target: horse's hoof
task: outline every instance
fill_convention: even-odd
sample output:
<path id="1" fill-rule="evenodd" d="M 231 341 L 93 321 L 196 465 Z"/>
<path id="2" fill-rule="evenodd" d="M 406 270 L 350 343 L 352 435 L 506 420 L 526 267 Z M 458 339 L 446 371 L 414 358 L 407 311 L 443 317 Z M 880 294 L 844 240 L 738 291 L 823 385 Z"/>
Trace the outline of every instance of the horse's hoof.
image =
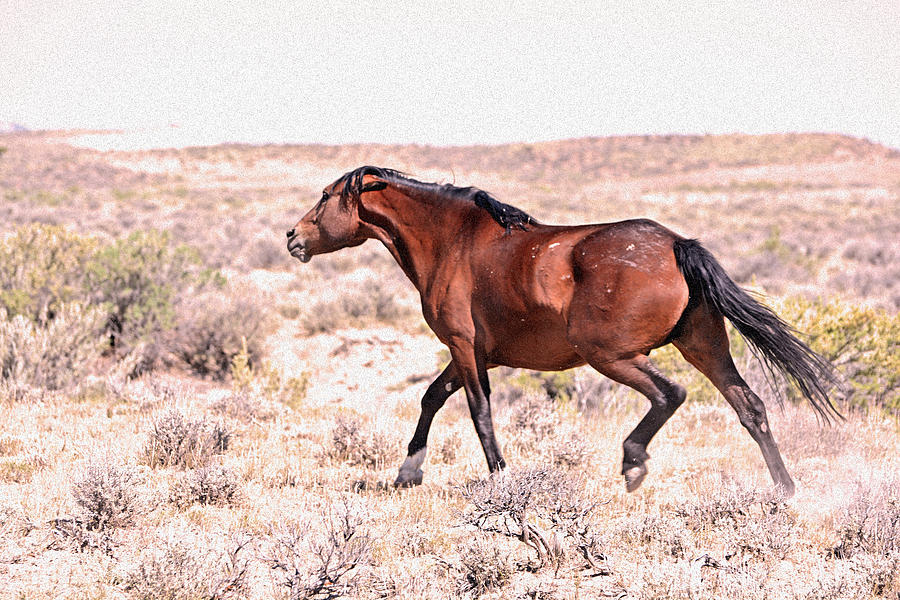
<path id="1" fill-rule="evenodd" d="M 648 471 L 645 465 L 641 464 L 640 465 L 627 469 L 624 473 L 626 488 L 627 492 L 633 492 L 640 487 Z"/>
<path id="2" fill-rule="evenodd" d="M 780 494 L 783 500 L 787 500 L 792 498 L 795 494 L 796 489 L 793 481 L 789 478 L 783 482 L 776 485 L 776 489 Z"/>
<path id="3" fill-rule="evenodd" d="M 401 471 L 394 483 L 394 488 L 408 488 L 422 484 L 424 472 L 420 469 L 416 469 L 415 471 Z"/>

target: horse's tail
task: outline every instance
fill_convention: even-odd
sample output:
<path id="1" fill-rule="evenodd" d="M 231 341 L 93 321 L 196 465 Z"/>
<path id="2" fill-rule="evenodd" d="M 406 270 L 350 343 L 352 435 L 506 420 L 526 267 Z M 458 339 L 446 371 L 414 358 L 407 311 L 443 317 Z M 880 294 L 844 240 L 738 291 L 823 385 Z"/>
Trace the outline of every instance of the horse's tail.
<path id="1" fill-rule="evenodd" d="M 677 263 L 687 283 L 692 302 L 701 299 L 728 319 L 742 335 L 769 373 L 779 371 L 795 384 L 825 421 L 830 421 L 833 416 L 843 418 L 831 402 L 828 393 L 838 382 L 834 366 L 826 359 L 816 353 L 794 335 L 794 330 L 771 309 L 759 303 L 730 278 L 716 259 L 695 239 L 679 239 L 674 242 L 674 252 Z"/>

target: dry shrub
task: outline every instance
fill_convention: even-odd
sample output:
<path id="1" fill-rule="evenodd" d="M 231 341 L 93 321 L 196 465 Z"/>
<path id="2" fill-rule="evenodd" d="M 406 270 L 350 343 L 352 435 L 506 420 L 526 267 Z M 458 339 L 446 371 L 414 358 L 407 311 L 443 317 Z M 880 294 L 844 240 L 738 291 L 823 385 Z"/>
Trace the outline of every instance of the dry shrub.
<path id="1" fill-rule="evenodd" d="M 214 455 L 220 454 L 227 450 L 232 435 L 223 424 L 209 422 L 203 419 L 194 420 L 188 419 L 177 409 L 169 409 L 153 420 L 147 446 L 143 456 L 145 463 L 153 467 L 167 467 L 194 468 L 207 465 Z"/>
<path id="2" fill-rule="evenodd" d="M 144 554 L 139 567 L 127 574 L 124 580 L 124 587 L 132 598 L 139 600 L 226 600 L 245 597 L 249 589 L 248 573 L 249 561 L 239 556 L 250 540 L 231 539 L 227 550 L 223 552 L 188 541 L 169 542 L 163 547 Z"/>
<path id="3" fill-rule="evenodd" d="M 32 455 L 22 458 L 16 458 L 0 461 L 0 481 L 4 482 L 21 483 L 27 483 L 31 481 L 35 474 L 45 467 L 47 463 L 46 459 L 39 455 Z"/>
<path id="4" fill-rule="evenodd" d="M 457 452 L 461 444 L 461 439 L 459 434 L 454 431 L 444 437 L 443 441 L 437 445 L 436 455 L 443 464 L 452 464 L 455 460 L 457 456 Z"/>
<path id="5" fill-rule="evenodd" d="M 78 552 L 97 551 L 111 555 L 114 547 L 113 529 L 90 529 L 80 518 L 56 518 L 51 521 L 51 533 L 63 547 L 71 551 Z"/>
<path id="6" fill-rule="evenodd" d="M 777 440 L 779 448 L 783 455 L 796 459 L 811 457 L 833 458 L 846 453 L 859 444 L 858 433 L 854 431 L 853 426 L 843 422 L 826 424 L 815 418 L 811 411 L 805 411 L 805 407 L 799 407 L 798 410 L 804 410 L 804 414 L 789 414 L 790 418 L 784 422 L 789 427 L 780 428 Z"/>
<path id="7" fill-rule="evenodd" d="M 582 413 L 598 413 L 602 416 L 608 416 L 620 413 L 624 410 L 623 404 L 624 396 L 619 391 L 626 388 L 593 370 L 586 368 L 575 372 L 573 396 L 577 404 L 578 411 Z"/>
<path id="8" fill-rule="evenodd" d="M 77 519 L 89 530 L 101 530 L 110 528 L 125 527 L 131 525 L 140 511 L 140 503 L 138 487 L 139 479 L 135 470 L 127 466 L 118 466 L 106 460 L 88 466 L 83 476 L 73 484 L 72 491 L 76 503 L 81 511 Z"/>
<path id="9" fill-rule="evenodd" d="M 611 547 L 615 544 L 622 544 L 627 548 L 644 546 L 664 555 L 680 559 L 687 555 L 691 546 L 689 531 L 680 520 L 667 515 L 647 513 L 642 513 L 630 515 L 618 521 L 613 529 L 607 536 L 606 544 Z"/>
<path id="10" fill-rule="evenodd" d="M 523 388 L 519 382 L 504 382 L 494 394 L 501 405 L 506 404 L 509 415 L 509 443 L 511 447 L 532 459 L 538 459 L 552 453 L 551 445 L 555 446 L 563 421 L 553 402 L 543 391 Z"/>
<path id="11" fill-rule="evenodd" d="M 707 535 L 723 544 L 728 555 L 762 559 L 783 558 L 791 549 L 796 536 L 796 526 L 795 519 L 788 509 L 783 494 L 775 490 L 761 490 L 733 480 L 727 480 L 707 493 L 673 507 L 673 512 L 682 518 L 685 527 L 698 536 Z"/>
<path id="12" fill-rule="evenodd" d="M 458 588 L 461 593 L 479 597 L 483 594 L 501 589 L 507 585 L 516 571 L 516 567 L 503 549 L 493 539 L 481 534 L 467 540 L 460 553 L 458 572 L 459 583 Z"/>
<path id="13" fill-rule="evenodd" d="M 589 443 L 580 431 L 577 424 L 573 424 L 564 418 L 563 411 L 557 401 L 544 395 L 542 391 L 526 390 L 520 394 L 508 390 L 517 388 L 506 386 L 505 400 L 513 399 L 507 408 L 510 412 L 511 444 L 534 458 L 548 461 L 557 466 L 570 468 L 579 466 L 585 463 L 591 454 Z M 572 406 L 565 401 L 565 406 Z"/>
<path id="14" fill-rule="evenodd" d="M 265 560 L 273 570 L 281 575 L 281 584 L 288 589 L 290 600 L 300 600 L 315 598 L 336 598 L 346 596 L 353 597 L 361 582 L 360 574 L 371 562 L 373 542 L 366 529 L 363 509 L 344 501 L 327 511 L 323 511 L 316 520 L 286 526 L 273 533 L 274 546 Z"/>
<path id="15" fill-rule="evenodd" d="M 334 299 L 317 302 L 309 308 L 301 319 L 301 326 L 308 335 L 336 330 L 341 328 L 367 325 L 373 323 L 393 323 L 415 314 L 413 310 L 397 302 L 395 296 L 395 286 L 391 286 L 378 278 L 358 283 L 352 283 L 345 289 L 339 291 L 339 295 Z"/>
<path id="16" fill-rule="evenodd" d="M 173 353 L 196 373 L 200 375 L 223 379 L 229 374 L 235 357 L 243 350 L 247 353 L 251 364 L 259 362 L 263 356 L 263 343 L 271 328 L 272 323 L 266 303 L 260 299 L 258 293 L 245 290 L 234 290 L 227 294 L 220 292 L 202 294 L 184 299 L 178 306 L 173 346 Z"/>
<path id="17" fill-rule="evenodd" d="M 293 460 L 282 460 L 274 465 L 270 462 L 264 474 L 262 482 L 266 487 L 274 489 L 289 487 L 296 487 L 301 484 L 302 478 L 301 467 Z"/>
<path id="18" fill-rule="evenodd" d="M 82 477 L 72 485 L 72 493 L 79 510 L 75 516 L 54 518 L 51 522 L 51 532 L 66 548 L 79 552 L 95 550 L 111 555 L 114 547 L 114 529 L 131 526 L 143 509 L 138 490 L 138 477 L 136 471 L 130 467 L 121 467 L 114 464 L 107 458 L 88 466 Z"/>
<path id="19" fill-rule="evenodd" d="M 7 506 L 0 506 L 0 540 L 9 544 L 15 539 L 27 537 L 33 531 L 38 527 L 24 511 L 22 508 L 14 508 Z M 0 552 L 6 550 L 5 544 L 0 544 Z"/>
<path id="20" fill-rule="evenodd" d="M 221 465 L 210 465 L 201 467 L 182 476 L 170 488 L 169 499 L 173 504 L 182 507 L 196 503 L 207 505 L 218 505 L 222 506 L 236 504 L 242 497 L 240 485 L 234 473 L 229 469 Z"/>
<path id="21" fill-rule="evenodd" d="M 661 598 L 683 600 L 755 600 L 763 598 L 790 598 L 773 592 L 767 585 L 768 571 L 759 565 L 743 565 L 737 569 L 721 564 L 704 554 L 689 561 L 663 561 L 645 565 L 636 578 L 628 583 L 629 588 L 634 590 L 636 594 L 626 596 L 638 600 L 657 600 Z"/>
<path id="22" fill-rule="evenodd" d="M 241 390 L 222 397 L 213 403 L 209 408 L 216 413 L 244 423 L 256 421 L 268 421 L 274 418 L 276 413 L 270 406 L 263 402 L 259 395 L 246 390 Z"/>
<path id="23" fill-rule="evenodd" d="M 555 409 L 553 401 L 547 397 L 534 393 L 525 393 L 510 406 L 511 413 L 510 420 L 510 425 L 517 434 L 524 434 L 533 442 L 543 440 L 552 435 L 558 430 L 562 422 L 561 416 Z"/>
<path id="24" fill-rule="evenodd" d="M 852 559 L 829 565 L 827 571 L 818 578 L 814 587 L 801 596 L 804 600 L 839 600 L 865 598 L 882 598 L 893 600 L 900 592 L 900 557 L 896 556 L 859 555 Z"/>
<path id="25" fill-rule="evenodd" d="M 397 435 L 382 431 L 370 429 L 357 415 L 342 415 L 337 416 L 331 438 L 331 445 L 325 449 L 325 455 L 332 460 L 346 462 L 352 465 L 359 465 L 371 468 L 382 468 L 386 463 L 398 461 L 398 449 L 401 443 Z"/>
<path id="26" fill-rule="evenodd" d="M 840 540 L 832 553 L 839 558 L 851 558 L 859 554 L 868 554 L 894 558 L 900 561 L 900 480 L 893 479 L 877 483 L 859 483 L 855 493 L 836 521 L 837 531 Z"/>
<path id="27" fill-rule="evenodd" d="M 551 461 L 554 465 L 565 468 L 573 468 L 581 466 L 588 460 L 592 453 L 591 448 L 588 441 L 580 431 L 572 427 L 563 427 L 564 432 L 551 440 L 547 450 Z"/>
<path id="28" fill-rule="evenodd" d="M 44 324 L 39 324 L 21 315 L 9 319 L 5 309 L 0 308 L 0 378 L 18 386 L 31 386 L 53 390 L 65 388 L 79 381 L 89 368 L 100 356 L 102 349 L 102 334 L 105 323 L 105 313 L 99 309 L 72 302 L 59 305 L 54 319 L 44 319 Z"/>
<path id="29" fill-rule="evenodd" d="M 268 230 L 258 235 L 250 242 L 241 248 L 240 253 L 244 265 L 251 269 L 286 270 L 294 266 L 295 259 L 287 252 L 283 241 L 284 235 L 277 235 L 274 231 Z"/>
<path id="30" fill-rule="evenodd" d="M 0 456 L 10 456 L 18 454 L 23 449 L 23 443 L 20 439 L 8 437 L 2 437 L 0 440 Z"/>
<path id="31" fill-rule="evenodd" d="M 594 518 L 600 502 L 588 497 L 583 488 L 583 483 L 564 471 L 549 466 L 507 470 L 464 486 L 460 490 L 468 505 L 460 515 L 464 523 L 476 526 L 483 531 L 498 533 L 518 539 L 536 552 L 538 560 L 537 568 L 553 565 L 558 569 L 566 557 L 568 544 L 593 569 L 605 573 L 604 557 L 600 551 L 600 538 L 596 535 Z M 550 531 L 543 530 L 543 523 L 550 523 Z"/>

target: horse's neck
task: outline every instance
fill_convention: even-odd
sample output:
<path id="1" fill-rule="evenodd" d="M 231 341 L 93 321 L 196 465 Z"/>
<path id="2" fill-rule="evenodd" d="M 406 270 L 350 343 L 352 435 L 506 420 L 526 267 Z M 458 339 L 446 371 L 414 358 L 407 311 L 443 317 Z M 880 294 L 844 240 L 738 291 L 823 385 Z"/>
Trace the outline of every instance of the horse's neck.
<path id="1" fill-rule="evenodd" d="M 448 255 L 459 234 L 459 227 L 448 227 L 448 222 L 452 222 L 454 213 L 463 212 L 468 208 L 430 195 L 426 192 L 407 194 L 395 192 L 383 195 L 384 202 L 372 207 L 372 212 L 377 215 L 372 224 L 375 237 L 384 244 L 415 286 L 423 293 L 428 288 L 442 259 Z"/>

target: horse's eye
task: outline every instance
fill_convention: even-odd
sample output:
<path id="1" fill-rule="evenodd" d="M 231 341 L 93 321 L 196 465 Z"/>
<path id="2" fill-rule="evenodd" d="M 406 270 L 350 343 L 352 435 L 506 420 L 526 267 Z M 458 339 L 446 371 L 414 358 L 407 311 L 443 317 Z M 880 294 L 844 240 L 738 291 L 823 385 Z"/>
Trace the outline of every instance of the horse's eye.
<path id="1" fill-rule="evenodd" d="M 311 223 L 317 224 L 319 220 L 321 214 L 324 209 L 326 201 L 328 200 L 329 196 L 327 192 L 323 192 L 323 194 L 319 202 L 315 208 L 315 213 Z"/>

